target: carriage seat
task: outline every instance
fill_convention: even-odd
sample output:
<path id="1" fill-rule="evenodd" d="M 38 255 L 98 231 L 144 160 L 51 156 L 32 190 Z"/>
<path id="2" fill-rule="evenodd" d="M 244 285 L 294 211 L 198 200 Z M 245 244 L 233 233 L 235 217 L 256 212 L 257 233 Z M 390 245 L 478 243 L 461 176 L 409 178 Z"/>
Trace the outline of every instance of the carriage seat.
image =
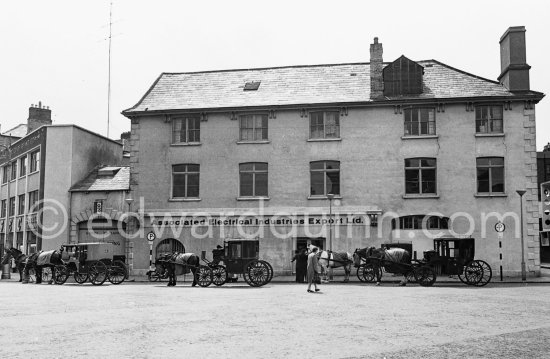
<path id="1" fill-rule="evenodd" d="M 439 258 L 439 254 L 437 251 L 433 250 L 423 251 L 424 260 L 427 262 L 430 262 Z"/>

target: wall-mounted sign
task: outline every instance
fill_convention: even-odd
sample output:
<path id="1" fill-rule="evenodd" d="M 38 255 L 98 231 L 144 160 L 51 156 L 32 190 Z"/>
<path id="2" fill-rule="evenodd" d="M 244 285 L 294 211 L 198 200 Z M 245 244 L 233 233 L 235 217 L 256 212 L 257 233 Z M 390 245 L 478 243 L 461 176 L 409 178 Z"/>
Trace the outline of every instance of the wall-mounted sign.
<path id="1" fill-rule="evenodd" d="M 505 227 L 504 223 L 500 222 L 499 222 L 495 224 L 495 228 L 494 226 L 496 232 L 501 233 L 505 231 Z"/>

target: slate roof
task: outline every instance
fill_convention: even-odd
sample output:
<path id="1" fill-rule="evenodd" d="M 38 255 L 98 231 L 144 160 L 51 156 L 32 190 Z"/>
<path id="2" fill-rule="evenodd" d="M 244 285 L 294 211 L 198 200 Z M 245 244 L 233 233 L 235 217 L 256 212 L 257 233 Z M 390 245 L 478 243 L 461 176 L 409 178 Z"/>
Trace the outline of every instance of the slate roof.
<path id="1" fill-rule="evenodd" d="M 126 166 L 117 167 L 113 166 L 99 166 L 93 169 L 83 180 L 81 180 L 71 187 L 69 191 L 76 192 L 108 191 L 114 191 L 129 190 L 130 168 Z M 101 168 L 107 168 L 111 169 L 115 168 L 119 168 L 119 169 L 114 176 L 101 176 L 97 174 Z"/>
<path id="2" fill-rule="evenodd" d="M 9 130 L 2 132 L 2 135 L 17 137 L 24 137 L 26 136 L 28 132 L 28 128 L 27 124 L 20 124 L 15 127 Z"/>
<path id="3" fill-rule="evenodd" d="M 149 111 L 216 109 L 248 107 L 283 106 L 315 104 L 358 103 L 371 102 L 370 95 L 370 63 L 353 63 L 348 64 L 300 66 L 182 73 L 163 73 L 135 106 L 122 112 L 126 115 Z M 514 95 L 498 82 L 482 78 L 459 70 L 434 60 L 418 61 L 424 68 L 424 93 L 417 95 L 406 96 L 412 99 L 452 99 L 476 97 L 508 97 Z M 262 81 L 257 91 L 242 91 L 246 82 Z M 385 100 L 400 99 L 404 98 L 386 98 Z"/>

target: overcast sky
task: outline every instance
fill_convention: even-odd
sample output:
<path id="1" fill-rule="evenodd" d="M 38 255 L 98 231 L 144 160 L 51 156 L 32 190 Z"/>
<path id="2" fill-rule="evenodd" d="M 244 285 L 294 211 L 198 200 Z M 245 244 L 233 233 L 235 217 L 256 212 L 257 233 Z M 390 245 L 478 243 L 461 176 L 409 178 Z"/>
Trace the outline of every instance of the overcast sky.
<path id="1" fill-rule="evenodd" d="M 129 121 L 119 113 L 134 105 L 162 72 L 175 72 L 294 65 L 369 62 L 369 44 L 377 36 L 384 47 L 384 61 L 392 61 L 401 55 L 417 60 L 433 59 L 485 78 L 496 80 L 500 73 L 499 39 L 509 26 L 526 26 L 527 61 L 531 68 L 531 89 L 550 94 L 550 74 L 548 40 L 550 34 L 549 1 L 396 1 L 214 1 L 155 1 L 113 0 L 110 138 L 119 138 L 121 132 L 129 130 Z M 0 75 L 1 131 L 26 122 L 29 106 L 40 101 L 51 108 L 54 124 L 74 123 L 103 135 L 107 134 L 107 105 L 109 1 L 2 1 L 0 5 L 0 42 L 1 46 Z M 537 150 L 550 141 L 550 98 L 546 97 L 537 107 Z"/>

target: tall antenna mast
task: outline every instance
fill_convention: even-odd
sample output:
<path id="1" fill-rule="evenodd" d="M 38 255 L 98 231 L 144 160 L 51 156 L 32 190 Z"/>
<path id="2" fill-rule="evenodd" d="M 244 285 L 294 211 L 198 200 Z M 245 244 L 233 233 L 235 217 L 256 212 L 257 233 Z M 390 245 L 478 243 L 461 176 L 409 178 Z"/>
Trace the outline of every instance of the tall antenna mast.
<path id="1" fill-rule="evenodd" d="M 109 137 L 110 119 L 110 111 L 111 89 L 111 50 L 112 28 L 112 0 L 110 2 L 109 30 L 109 39 L 108 62 L 108 96 L 107 123 L 107 137 Z"/>

